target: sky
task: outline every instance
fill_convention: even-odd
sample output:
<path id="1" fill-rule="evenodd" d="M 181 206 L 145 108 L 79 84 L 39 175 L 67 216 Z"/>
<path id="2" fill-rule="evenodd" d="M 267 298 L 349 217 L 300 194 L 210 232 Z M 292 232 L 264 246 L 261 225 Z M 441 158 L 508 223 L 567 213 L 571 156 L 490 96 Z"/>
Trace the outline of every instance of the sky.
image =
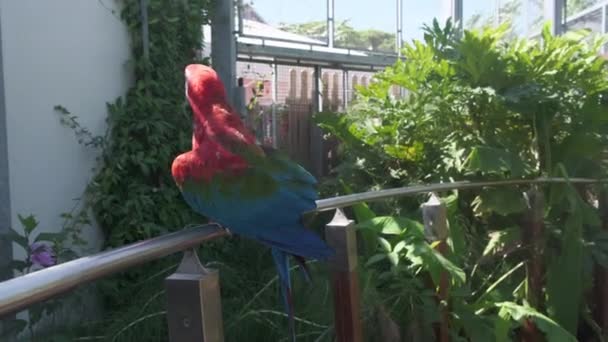
<path id="1" fill-rule="evenodd" d="M 335 18 L 337 22 L 348 19 L 351 25 L 358 29 L 377 29 L 389 32 L 396 32 L 396 0 L 335 0 Z M 327 12 L 327 0 L 244 0 L 244 2 L 251 1 L 254 7 L 263 18 L 271 24 L 276 25 L 281 22 L 288 23 L 300 23 L 312 21 L 326 20 Z M 434 17 L 439 17 L 447 10 L 442 6 L 443 0 L 403 0 L 403 37 L 407 40 L 422 38 L 421 27 L 423 23 L 430 23 Z M 465 19 L 477 11 L 486 14 L 492 13 L 495 6 L 496 0 L 465 0 L 463 15 Z"/>

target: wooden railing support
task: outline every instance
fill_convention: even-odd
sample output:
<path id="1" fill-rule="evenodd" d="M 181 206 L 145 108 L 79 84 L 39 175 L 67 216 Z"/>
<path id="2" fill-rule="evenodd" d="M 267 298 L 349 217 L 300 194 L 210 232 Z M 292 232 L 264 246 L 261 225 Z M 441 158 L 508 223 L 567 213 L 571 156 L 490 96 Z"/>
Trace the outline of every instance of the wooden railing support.
<path id="1" fill-rule="evenodd" d="M 327 224 L 325 232 L 327 243 L 335 250 L 335 254 L 329 261 L 331 273 L 334 302 L 334 317 L 335 323 L 336 341 L 341 342 L 363 342 L 360 309 L 360 295 L 358 283 L 357 264 L 356 232 L 352 220 L 347 219 L 341 209 L 337 209 L 335 215 L 330 223 Z"/>
<path id="2" fill-rule="evenodd" d="M 608 270 L 601 265 L 595 264 L 595 296 L 594 300 L 596 304 L 595 317 L 596 320 L 601 329 L 603 338 L 608 339 Z M 602 187 L 599 195 L 598 202 L 599 216 L 600 214 L 602 229 L 604 230 L 608 230 L 608 191 Z"/>
<path id="3" fill-rule="evenodd" d="M 528 209 L 524 217 L 522 229 L 522 240 L 523 244 L 528 250 L 528 257 L 526 262 L 527 300 L 533 308 L 541 311 L 543 306 L 543 282 L 544 270 L 543 259 L 544 211 L 544 193 L 535 187 L 526 193 L 528 205 Z M 522 327 L 521 336 L 521 340 L 527 342 L 532 342 L 543 341 L 543 335 L 537 327 L 531 321 L 527 321 Z"/>
<path id="4" fill-rule="evenodd" d="M 219 271 L 204 268 L 198 258 L 196 251 L 192 250 L 184 253 L 183 259 L 175 273 L 168 277 L 165 281 L 168 302 L 167 309 L 167 317 L 169 333 L 169 340 L 173 342 L 220 342 L 224 340 L 221 307 L 221 302 L 219 280 Z"/>
<path id="5" fill-rule="evenodd" d="M 437 195 L 433 193 L 428 201 L 422 205 L 423 220 L 425 229 L 425 236 L 430 242 L 434 242 L 438 241 L 437 249 L 442 255 L 446 255 L 448 251 L 447 239 L 449 235 L 447 216 L 447 210 L 445 204 L 441 202 Z M 440 322 L 436 330 L 437 341 L 442 342 L 449 342 L 449 309 L 448 305 L 449 301 L 449 281 L 447 271 L 442 271 L 440 275 L 439 284 L 435 284 L 440 310 Z"/>

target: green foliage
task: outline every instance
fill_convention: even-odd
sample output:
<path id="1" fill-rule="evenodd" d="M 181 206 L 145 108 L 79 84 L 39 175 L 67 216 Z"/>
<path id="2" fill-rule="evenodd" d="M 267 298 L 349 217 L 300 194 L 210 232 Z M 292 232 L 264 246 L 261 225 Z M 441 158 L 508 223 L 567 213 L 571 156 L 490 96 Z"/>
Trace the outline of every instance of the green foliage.
<path id="1" fill-rule="evenodd" d="M 130 64 L 134 76 L 133 85 L 125 96 L 108 105 L 107 130 L 102 136 L 96 136 L 78 123 L 77 117 L 61 106 L 55 106 L 62 123 L 73 130 L 79 143 L 94 149 L 98 162 L 94 177 L 87 187 L 85 198 L 104 234 L 104 248 L 111 248 L 138 241 L 176 230 L 203 219 L 193 213 L 184 202 L 170 174 L 170 166 L 176 156 L 191 147 L 191 115 L 186 104 L 183 89 L 185 80 L 183 71 L 186 65 L 197 62 L 196 55 L 202 44 L 202 25 L 207 23 L 212 2 L 205 0 L 173 1 L 167 0 L 153 0 L 148 2 L 149 55 L 144 55 L 142 38 L 140 1 L 124 0 L 120 15 L 129 30 L 133 49 Z M 153 341 L 166 335 L 166 325 L 157 310 L 162 307 L 162 297 L 155 294 L 163 285 L 157 281 L 142 285 L 144 280 L 168 267 L 168 261 L 160 261 L 99 283 L 109 321 L 92 323 L 92 329 L 103 328 L 102 335 L 116 335 L 117 341 L 129 336 L 122 330 L 127 327 L 142 339 Z M 124 298 L 141 298 L 151 303 L 131 303 Z M 131 309 L 130 305 L 138 305 L 146 310 Z M 147 330 L 146 324 L 158 327 Z"/>
<path id="2" fill-rule="evenodd" d="M 184 68 L 189 63 L 208 63 L 197 59 L 196 54 L 202 45 L 201 27 L 208 22 L 213 3 L 207 0 L 150 0 L 148 9 L 149 27 L 149 59 L 145 58 L 142 48 L 140 0 L 124 0 L 121 17 L 129 29 L 133 49 L 131 65 L 134 72 L 134 84 L 125 96 L 108 105 L 107 132 L 97 137 L 80 124 L 77 117 L 61 106 L 55 108 L 63 123 L 73 131 L 79 143 L 92 149 L 99 157 L 95 174 L 86 191 L 87 207 L 92 209 L 96 220 L 105 233 L 105 248 L 113 248 L 205 222 L 205 218 L 198 216 L 187 206 L 172 178 L 170 171 L 173 158 L 191 148 L 192 116 L 184 94 Z M 222 277 L 222 307 L 227 341 L 276 341 L 287 336 L 287 319 L 284 315 L 274 268 L 269 251 L 258 244 L 236 237 L 207 243 L 200 247 L 201 260 L 210 261 L 207 266 L 219 269 Z M 166 301 L 163 280 L 174 271 L 179 261 L 177 254 L 129 271 L 98 283 L 104 307 L 104 319 L 87 322 L 77 332 L 83 340 L 96 339 L 111 341 L 163 341 L 167 340 Z M 327 276 L 313 263 L 310 268 L 316 276 L 312 286 L 304 286 L 298 279 L 294 279 L 295 292 L 299 294 L 294 300 L 297 320 L 296 329 L 299 335 L 327 340 L 331 339 L 331 311 L 317 308 L 329 306 L 329 289 L 326 282 Z"/>
<path id="3" fill-rule="evenodd" d="M 605 39 L 580 30 L 554 38 L 545 25 L 540 42 L 510 37 L 508 25 L 457 35 L 450 21 L 442 28 L 435 22 L 425 29 L 424 42 L 414 41 L 403 48 L 403 59 L 378 74 L 367 88 L 360 88 L 357 99 L 345 115 L 322 113 L 315 118 L 319 126 L 342 141 L 339 151 L 340 162 L 324 185 L 325 194 L 330 195 L 431 182 L 470 180 L 524 179 L 546 176 L 602 178 L 606 176 L 605 152 L 608 133 L 606 95 L 608 91 L 608 70 L 606 61 L 597 54 Z M 546 232 L 540 237 L 542 262 L 547 264 L 541 301 L 547 304 L 531 309 L 526 303 L 528 287 L 524 263 L 530 254 L 530 246 L 523 244 L 527 227 L 522 219 L 529 206 L 528 186 L 498 187 L 454 192 L 442 198 L 447 207 L 450 226 L 447 254 L 437 253 L 435 244 L 425 241 L 415 220 L 420 217 L 419 207 L 422 199 L 417 196 L 354 209 L 361 231 L 375 231 L 377 251 L 365 256 L 366 265 L 380 274 L 374 285 L 383 300 L 402 301 L 412 300 L 411 292 L 429 290 L 420 280 L 429 277 L 436 285 L 440 271 L 449 274 L 452 283 L 450 302 L 452 337 L 476 341 L 509 340 L 518 333 L 523 321 L 534 323 L 550 340 L 573 340 L 576 335 L 595 329 L 591 318 L 582 319 L 587 309 L 583 297 L 591 287 L 593 263 L 605 264 L 605 246 L 596 211 L 589 203 L 598 195 L 594 189 L 583 190 L 576 185 L 548 185 L 543 190 L 547 202 L 542 215 Z M 390 305 L 395 320 L 409 319 L 420 306 L 406 312 Z M 406 97 L 393 97 L 391 87 L 405 88 Z M 426 324 L 438 319 L 432 314 Z M 345 192 L 343 184 L 350 184 Z"/>
<path id="4" fill-rule="evenodd" d="M 136 78 L 134 87 L 130 89 L 127 95 L 109 106 L 108 131 L 103 140 L 99 169 L 88 190 L 87 197 L 106 236 L 106 246 L 112 247 L 158 235 L 169 230 L 178 229 L 196 220 L 181 198 L 169 172 L 174 157 L 190 148 L 191 122 L 183 93 L 184 76 L 183 71 L 186 65 L 195 62 L 195 53 L 202 41 L 200 26 L 206 22 L 210 4 L 204 0 L 181 2 L 159 0 L 150 2 L 149 10 L 150 51 L 148 60 L 143 56 L 139 26 L 140 18 L 139 1 L 126 1 L 122 14 L 123 19 L 131 29 L 134 57 L 132 64 Z"/>
<path id="5" fill-rule="evenodd" d="M 535 309 L 528 306 L 524 306 L 509 302 L 496 303 L 496 305 L 500 310 L 498 314 L 501 320 L 513 320 L 519 323 L 525 323 L 525 320 L 532 320 L 538 328 L 544 333 L 548 341 L 556 341 L 573 342 L 578 340 L 575 337 L 548 317 L 536 311 Z M 503 322 L 497 322 L 496 330 L 497 332 L 497 341 L 509 341 L 508 337 L 505 333 Z"/>
<path id="6" fill-rule="evenodd" d="M 11 228 L 8 235 L 3 237 L 14 243 L 21 248 L 24 255 L 23 260 L 16 259 L 11 262 L 11 271 L 22 275 L 31 273 L 50 265 L 40 265 L 31 256 L 38 252 L 32 248 L 36 246 L 44 246 L 53 256 L 53 265 L 79 258 L 79 254 L 76 249 L 86 247 L 86 243 L 80 236 L 82 227 L 90 223 L 84 213 L 75 214 L 76 206 L 72 211 L 61 215 L 64 221 L 58 232 L 53 233 L 47 232 L 38 232 L 39 224 L 34 215 L 23 216 L 18 213 L 18 218 L 23 232 L 22 234 Z M 20 334 L 30 340 L 44 338 L 44 340 L 59 340 L 62 335 L 60 331 L 65 328 L 66 324 L 62 322 L 66 309 L 82 300 L 85 290 L 79 289 L 64 297 L 52 299 L 32 306 L 27 309 L 28 319 L 14 318 L 8 318 L 2 321 L 3 329 L 0 334 L 0 338 L 9 339 Z"/>

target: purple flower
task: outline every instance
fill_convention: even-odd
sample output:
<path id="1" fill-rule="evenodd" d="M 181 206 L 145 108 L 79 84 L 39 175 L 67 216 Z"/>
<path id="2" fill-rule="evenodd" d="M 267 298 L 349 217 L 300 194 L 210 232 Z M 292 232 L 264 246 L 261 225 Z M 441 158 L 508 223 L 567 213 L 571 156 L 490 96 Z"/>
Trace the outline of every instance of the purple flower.
<path id="1" fill-rule="evenodd" d="M 52 249 L 49 245 L 39 242 L 35 242 L 30 245 L 30 262 L 34 265 L 39 265 L 43 267 L 49 267 L 55 265 L 56 261 L 55 256 Z"/>

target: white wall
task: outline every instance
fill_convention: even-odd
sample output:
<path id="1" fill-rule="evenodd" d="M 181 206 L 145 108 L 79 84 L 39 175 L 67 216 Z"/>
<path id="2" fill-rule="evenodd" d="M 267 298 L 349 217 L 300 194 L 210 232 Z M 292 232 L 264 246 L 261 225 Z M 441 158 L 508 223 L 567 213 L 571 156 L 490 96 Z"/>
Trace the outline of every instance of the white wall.
<path id="1" fill-rule="evenodd" d="M 12 227 L 21 230 L 16 214 L 34 214 L 41 223 L 40 227 L 47 231 L 58 231 L 61 226 L 60 214 L 70 210 L 75 203 L 73 199 L 81 195 L 90 177 L 95 158 L 94 151 L 78 144 L 73 132 L 60 124 L 59 115 L 52 109 L 56 105 L 61 105 L 80 117 L 81 123 L 97 134 L 105 131 L 106 104 L 125 94 L 131 79 L 126 63 L 130 56 L 129 38 L 126 28 L 119 18 L 119 10 L 114 0 L 0 0 L 0 14 L 5 92 Z M 99 231 L 89 231 L 87 239 L 96 246 L 100 240 Z M 23 257 L 22 251 L 15 247 L 14 257 Z"/>

